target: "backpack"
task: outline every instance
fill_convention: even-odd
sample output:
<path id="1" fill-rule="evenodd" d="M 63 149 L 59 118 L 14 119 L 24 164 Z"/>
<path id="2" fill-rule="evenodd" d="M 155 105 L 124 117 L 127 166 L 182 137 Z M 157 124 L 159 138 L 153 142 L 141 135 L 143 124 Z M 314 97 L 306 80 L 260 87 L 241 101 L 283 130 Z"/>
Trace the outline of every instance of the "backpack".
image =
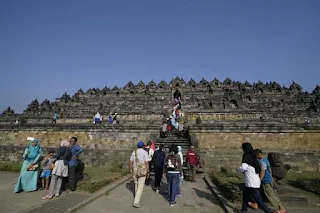
<path id="1" fill-rule="evenodd" d="M 139 177 L 143 177 L 146 176 L 147 172 L 147 169 L 145 163 L 141 163 L 138 158 L 137 155 L 137 150 L 135 150 L 135 157 L 137 172 L 136 170 L 136 175 L 139 179 Z"/>
<path id="2" fill-rule="evenodd" d="M 189 164 L 189 165 L 193 166 L 197 166 L 199 163 L 199 158 L 197 154 L 193 151 L 188 151 L 187 154 L 187 160 Z"/>
<path id="3" fill-rule="evenodd" d="M 169 154 L 166 161 L 166 165 L 167 171 L 175 171 L 178 165 L 178 162 L 176 158 L 175 154 Z"/>

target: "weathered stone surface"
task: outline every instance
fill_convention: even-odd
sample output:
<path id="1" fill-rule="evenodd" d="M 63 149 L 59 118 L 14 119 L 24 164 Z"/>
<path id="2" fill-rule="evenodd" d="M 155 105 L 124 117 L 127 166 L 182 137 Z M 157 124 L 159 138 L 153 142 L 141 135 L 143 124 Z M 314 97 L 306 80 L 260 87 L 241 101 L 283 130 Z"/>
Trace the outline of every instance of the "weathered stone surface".
<path id="1" fill-rule="evenodd" d="M 279 131 L 267 132 L 258 132 L 260 131 L 252 132 L 241 131 L 235 132 L 231 132 L 227 133 L 223 131 L 216 132 L 207 130 L 208 131 L 194 131 L 190 128 L 190 133 L 198 138 L 199 142 L 199 148 L 205 150 L 215 149 L 219 148 L 234 149 L 241 147 L 242 142 L 250 142 L 255 147 L 262 149 L 276 149 L 278 148 L 282 150 L 293 150 L 298 151 L 315 150 L 320 151 L 320 131 L 298 131 L 283 132 Z"/>
<path id="2" fill-rule="evenodd" d="M 158 131 L 157 126 L 141 127 L 132 127 L 102 128 L 86 126 L 78 127 L 69 125 L 65 127 L 61 126 L 56 126 L 53 128 L 48 128 L 41 126 L 35 126 L 32 128 L 23 127 L 5 128 L 0 129 L 0 161 L 20 162 L 23 149 L 27 146 L 26 137 L 31 136 L 38 138 L 45 152 L 54 149 L 59 145 L 60 141 L 71 136 L 77 136 L 81 145 L 86 149 L 81 158 L 88 166 L 110 166 L 120 164 L 127 166 L 130 155 L 138 140 L 147 141 L 149 138 L 155 140 L 158 136 Z M 206 126 L 201 127 L 190 125 L 190 134 L 197 138 L 201 156 L 205 163 L 205 167 L 208 171 L 213 170 L 219 170 L 221 166 L 232 168 L 236 168 L 239 164 L 242 154 L 241 143 L 247 141 L 253 144 L 254 148 L 259 148 L 266 152 L 273 151 L 282 152 L 286 163 L 289 163 L 292 167 L 303 170 L 320 170 L 320 131 L 292 130 L 279 131 L 277 130 L 271 130 L 262 131 L 258 129 L 230 131 L 225 129 L 223 130 L 215 130 Z"/>
<path id="3" fill-rule="evenodd" d="M 58 112 L 59 118 L 57 123 L 88 123 L 92 122 L 93 115 L 98 111 L 106 117 L 111 112 L 121 114 L 123 122 L 136 122 L 134 121 L 154 122 L 159 119 L 164 112 L 171 109 L 173 94 L 178 89 L 182 94 L 182 101 L 183 109 L 186 113 L 190 112 L 190 120 L 194 121 L 196 116 L 200 116 L 206 123 L 212 120 L 275 120 L 283 122 L 295 122 L 302 123 L 306 117 L 314 123 L 319 123 L 320 101 L 320 88 L 318 85 L 312 93 L 307 92 L 303 92 L 301 86 L 294 82 L 289 88 L 281 87 L 278 83 L 274 82 L 267 83 L 257 82 L 252 85 L 247 82 L 243 83 L 235 82 L 228 78 L 221 82 L 216 79 L 209 81 L 203 79 L 198 83 L 191 79 L 188 83 L 183 79 L 178 77 L 169 82 L 161 81 L 158 85 L 152 81 L 148 84 L 141 82 L 135 85 L 131 82 L 122 88 L 114 87 L 112 90 L 107 87 L 101 90 L 97 88 L 91 88 L 86 92 L 80 90 L 72 96 L 66 93 L 52 102 L 46 100 L 40 104 L 37 100 L 32 101 L 30 105 L 24 110 L 23 114 L 13 114 L 11 109 L 4 112 L 0 117 L 0 123 L 4 124 L 13 122 L 17 119 L 26 119 L 28 123 L 49 123 L 54 111 Z M 205 112 L 210 114 L 203 114 Z"/>
<path id="4" fill-rule="evenodd" d="M 55 147 L 59 146 L 61 140 L 65 139 L 71 136 L 77 136 L 80 144 L 85 148 L 92 148 L 109 150 L 122 149 L 132 149 L 136 145 L 137 141 L 141 140 L 145 142 L 152 138 L 153 136 L 157 137 L 158 133 L 157 126 L 155 129 L 141 128 L 95 128 L 84 129 L 78 128 L 79 129 L 73 128 L 66 129 L 60 128 L 61 129 L 49 128 L 35 128 L 30 129 L 26 128 L 21 129 L 17 128 L 14 129 L 0 130 L 0 145 L 19 145 L 23 146 L 27 144 L 26 139 L 27 137 L 31 136 L 39 139 L 41 146 L 51 146 Z"/>

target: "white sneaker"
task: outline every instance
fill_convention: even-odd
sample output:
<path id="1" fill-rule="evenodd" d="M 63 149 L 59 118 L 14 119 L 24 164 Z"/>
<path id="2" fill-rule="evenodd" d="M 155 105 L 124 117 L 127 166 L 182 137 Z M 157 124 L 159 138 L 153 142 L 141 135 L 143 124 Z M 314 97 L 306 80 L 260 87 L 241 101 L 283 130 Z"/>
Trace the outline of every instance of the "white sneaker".
<path id="1" fill-rule="evenodd" d="M 159 190 L 157 189 L 156 188 L 156 193 L 159 194 Z"/>
<path id="2" fill-rule="evenodd" d="M 55 193 L 55 197 L 59 197 L 59 196 L 58 192 L 56 195 Z"/>

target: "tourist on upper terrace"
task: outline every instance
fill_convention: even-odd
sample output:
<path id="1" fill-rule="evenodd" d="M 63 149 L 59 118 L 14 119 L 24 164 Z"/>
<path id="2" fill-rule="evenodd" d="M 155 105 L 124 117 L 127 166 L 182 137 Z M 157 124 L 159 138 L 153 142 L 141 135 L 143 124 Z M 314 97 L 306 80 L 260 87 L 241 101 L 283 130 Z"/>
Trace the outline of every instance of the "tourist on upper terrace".
<path id="1" fill-rule="evenodd" d="M 261 183 L 259 175 L 261 171 L 260 167 L 253 149 L 251 144 L 246 142 L 242 144 L 242 148 L 244 152 L 242 159 L 242 163 L 240 167 L 238 169 L 237 167 L 237 172 L 243 173 L 244 177 L 245 185 L 243 193 L 243 198 L 241 213 L 247 213 L 248 203 L 251 197 L 251 195 L 265 213 L 272 213 L 273 211 L 269 208 L 267 206 L 263 201 L 260 195 L 260 183 Z"/>
<path id="2" fill-rule="evenodd" d="M 33 138 L 31 137 L 26 138 L 29 142 L 29 146 L 25 149 L 23 154 L 22 157 L 24 161 L 21 168 L 20 175 L 15 186 L 14 192 L 16 193 L 22 191 L 22 190 L 28 192 L 37 190 L 37 183 L 39 175 L 38 174 L 38 161 L 41 155 L 41 147 L 40 147 L 38 139 Z"/>
<path id="3" fill-rule="evenodd" d="M 170 118 L 171 126 L 172 126 L 176 129 L 178 129 L 179 125 L 178 121 L 177 123 L 176 120 L 172 117 L 174 116 L 170 116 Z"/>
<path id="4" fill-rule="evenodd" d="M 190 169 L 192 174 L 191 175 L 192 179 L 191 180 L 192 182 L 196 182 L 195 178 L 196 174 L 196 171 L 198 166 L 200 162 L 199 161 L 199 157 L 195 151 L 194 148 L 194 146 L 192 145 L 186 154 L 186 162 L 190 165 Z"/>
<path id="5" fill-rule="evenodd" d="M 129 163 L 129 168 L 135 183 L 135 193 L 133 205 L 134 207 L 139 208 L 140 206 L 140 201 L 143 190 L 145 183 L 146 177 L 150 176 L 149 163 L 149 157 L 147 152 L 143 149 L 144 145 L 145 144 L 141 141 L 140 140 L 137 144 L 137 149 L 132 152 Z"/>
<path id="6" fill-rule="evenodd" d="M 39 189 L 41 190 L 45 189 L 44 188 L 48 190 L 49 188 L 49 181 L 54 164 L 55 159 L 54 156 L 54 152 L 52 151 L 50 151 L 48 155 L 43 161 L 43 167 L 42 172 L 40 176 L 40 177 L 42 180 L 42 187 Z"/>
<path id="7" fill-rule="evenodd" d="M 72 157 L 72 155 L 70 147 L 70 142 L 67 140 L 63 140 L 61 143 L 60 147 L 58 148 L 54 157 L 56 160 L 54 163 L 54 167 L 52 173 L 51 181 L 50 183 L 48 195 L 45 196 L 41 199 L 50 199 L 54 196 L 59 197 L 60 193 L 62 182 L 63 177 L 68 177 L 68 164 Z"/>
<path id="8" fill-rule="evenodd" d="M 172 129 L 171 121 L 170 118 L 167 118 L 167 132 L 170 132 Z"/>
<path id="9" fill-rule="evenodd" d="M 56 124 L 57 122 L 58 116 L 57 112 L 54 112 L 52 120 L 52 124 Z"/>
<path id="10" fill-rule="evenodd" d="M 113 117 L 111 112 L 108 117 L 108 123 L 110 127 L 113 123 Z"/>
<path id="11" fill-rule="evenodd" d="M 305 124 L 308 126 L 310 126 L 311 123 L 309 119 L 305 118 Z"/>
<path id="12" fill-rule="evenodd" d="M 175 196 L 180 197 L 181 197 L 181 188 L 183 180 L 184 176 L 183 178 L 183 173 L 182 173 L 179 180 L 179 183 L 177 191 L 177 195 Z M 182 166 L 184 161 L 183 159 L 183 155 L 181 146 L 178 146 L 178 154 L 180 158 L 181 162 L 181 164 Z"/>
<path id="13" fill-rule="evenodd" d="M 76 187 L 76 174 L 78 167 L 79 164 L 78 159 L 79 153 L 80 155 L 83 151 L 83 150 L 79 145 L 77 142 L 77 137 L 73 137 L 70 139 L 71 151 L 72 157 L 70 161 L 69 162 L 68 181 L 69 185 L 69 190 L 67 191 L 75 191 Z"/>
<path id="14" fill-rule="evenodd" d="M 167 115 L 165 114 L 163 114 L 162 121 L 162 123 L 167 122 Z"/>
<path id="15" fill-rule="evenodd" d="M 155 190 L 158 194 L 159 192 L 159 188 L 161 184 L 162 175 L 164 164 L 165 157 L 166 155 L 164 151 L 164 146 L 162 143 L 159 147 L 159 149 L 154 152 L 153 159 L 154 164 L 155 180 L 154 182 Z"/>
<path id="16" fill-rule="evenodd" d="M 119 124 L 120 124 L 120 115 L 118 113 L 116 116 L 116 123 Z"/>
<path id="17" fill-rule="evenodd" d="M 99 112 L 97 112 L 94 117 L 94 124 L 101 124 L 101 121 L 102 117 Z"/>
<path id="18" fill-rule="evenodd" d="M 189 127 L 188 123 L 187 123 L 184 121 L 181 122 L 182 127 L 181 129 L 179 124 L 179 130 L 181 137 L 187 137 L 188 135 L 188 131 Z"/>
<path id="19" fill-rule="evenodd" d="M 116 112 L 113 118 L 113 125 L 116 125 L 117 123 L 117 114 Z"/>
<path id="20" fill-rule="evenodd" d="M 167 130 L 167 126 L 168 126 L 166 122 L 163 122 L 162 127 L 161 125 L 160 136 L 163 138 L 167 137 L 166 136 Z"/>
<path id="21" fill-rule="evenodd" d="M 263 151 L 259 149 L 255 149 L 257 150 L 254 150 L 257 158 L 259 160 L 261 171 L 259 176 L 261 181 L 261 187 L 264 194 L 270 203 L 274 208 L 279 209 L 279 213 L 285 213 L 286 211 L 281 202 L 277 192 L 275 190 L 273 186 L 273 181 L 270 163 L 267 158 L 265 158 L 262 152 Z M 258 204 L 249 202 L 248 205 L 249 205 L 253 208 L 256 209 L 258 208 Z"/>
<path id="22" fill-rule="evenodd" d="M 181 101 L 181 94 L 179 90 L 176 90 L 174 93 L 174 99 L 178 99 L 178 101 Z"/>
<path id="23" fill-rule="evenodd" d="M 178 149 L 176 145 L 172 144 L 169 149 L 169 154 L 167 157 L 166 155 L 163 171 L 167 178 L 168 196 L 168 202 L 169 200 L 171 206 L 175 206 L 176 202 L 176 196 L 179 185 L 180 176 L 182 176 L 182 163 L 179 155 L 178 154 Z"/>

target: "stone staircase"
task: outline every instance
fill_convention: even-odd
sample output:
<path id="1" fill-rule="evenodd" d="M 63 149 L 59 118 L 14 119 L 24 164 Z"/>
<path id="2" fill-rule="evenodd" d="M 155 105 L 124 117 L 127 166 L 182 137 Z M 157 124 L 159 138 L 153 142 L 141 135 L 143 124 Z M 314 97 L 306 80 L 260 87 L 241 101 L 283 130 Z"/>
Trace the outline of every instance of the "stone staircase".
<path id="1" fill-rule="evenodd" d="M 187 137 L 179 137 L 179 131 L 175 129 L 171 130 L 173 131 L 167 133 L 165 138 L 161 138 L 161 137 L 157 139 L 157 145 L 163 144 L 166 150 L 173 144 L 177 145 L 178 146 L 182 146 L 180 147 L 184 150 L 188 150 L 190 145 L 190 142 Z"/>

